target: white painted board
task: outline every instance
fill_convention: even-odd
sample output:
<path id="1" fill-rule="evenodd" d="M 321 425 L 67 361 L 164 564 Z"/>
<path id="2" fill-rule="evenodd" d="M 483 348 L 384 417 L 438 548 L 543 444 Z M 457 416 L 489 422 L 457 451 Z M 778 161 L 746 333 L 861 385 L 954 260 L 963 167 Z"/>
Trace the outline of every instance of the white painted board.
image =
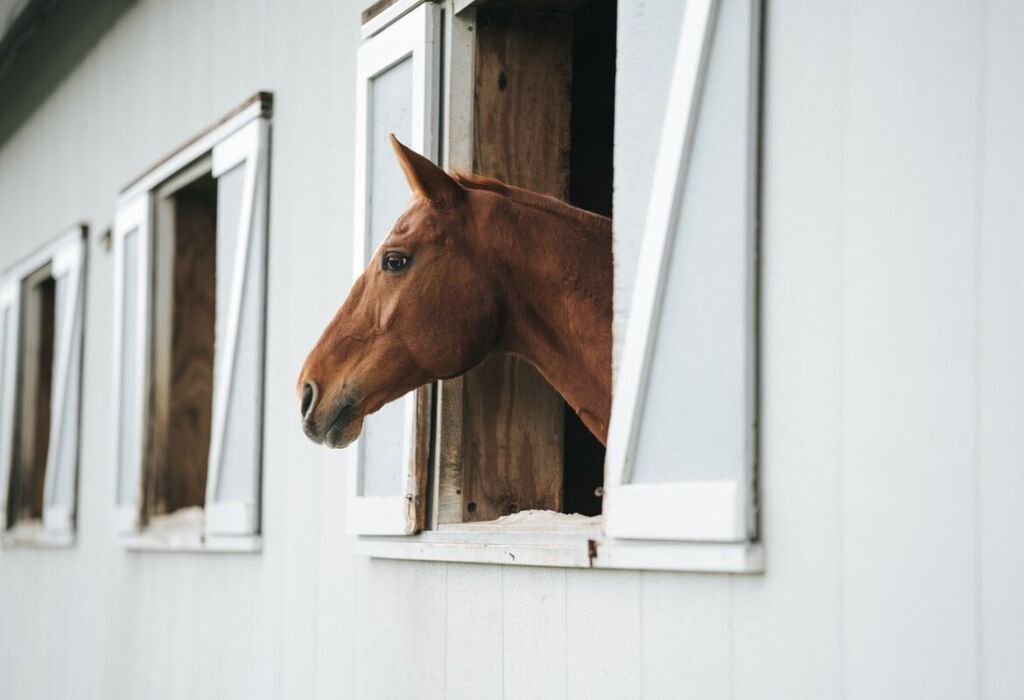
<path id="1" fill-rule="evenodd" d="M 213 147 L 213 173 L 218 185 L 217 238 L 217 283 L 214 364 L 213 421 L 207 480 L 205 530 L 208 535 L 252 535 L 259 531 L 262 460 L 264 317 L 266 290 L 266 203 L 269 175 L 269 120 L 258 117 Z"/>
<path id="2" fill-rule="evenodd" d="M 622 362 L 615 389 L 607 463 L 606 532 L 620 538 L 740 541 L 754 536 L 753 473 L 755 456 L 756 344 L 756 248 L 757 158 L 760 18 L 759 3 L 694 0 L 685 9 L 645 226 Z"/>

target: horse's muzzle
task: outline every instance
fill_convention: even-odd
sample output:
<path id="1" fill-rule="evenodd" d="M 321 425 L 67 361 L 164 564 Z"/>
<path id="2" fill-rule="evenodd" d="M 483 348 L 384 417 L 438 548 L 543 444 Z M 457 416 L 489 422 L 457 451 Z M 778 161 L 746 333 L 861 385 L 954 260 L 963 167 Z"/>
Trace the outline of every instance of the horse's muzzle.
<path id="1" fill-rule="evenodd" d="M 352 442 L 358 435 L 360 426 L 356 424 L 359 417 L 358 405 L 353 400 L 346 400 L 339 403 L 337 407 L 325 417 L 324 421 L 320 425 L 315 419 L 315 412 L 311 411 L 302 419 L 303 429 L 307 437 L 318 444 L 322 444 L 332 448 L 343 448 Z"/>

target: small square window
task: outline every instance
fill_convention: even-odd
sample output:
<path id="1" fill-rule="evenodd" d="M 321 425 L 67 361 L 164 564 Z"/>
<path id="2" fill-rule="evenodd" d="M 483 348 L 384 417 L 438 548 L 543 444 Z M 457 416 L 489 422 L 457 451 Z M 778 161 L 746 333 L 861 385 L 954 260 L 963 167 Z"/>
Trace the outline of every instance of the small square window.
<path id="1" fill-rule="evenodd" d="M 401 210 L 392 190 L 382 191 L 375 169 L 389 149 L 381 134 L 393 131 L 413 149 L 450 169 L 478 172 L 610 216 L 613 186 L 650 188 L 645 223 L 632 216 L 617 225 L 643 227 L 642 269 L 616 267 L 616 275 L 637 276 L 636 292 L 617 282 L 615 314 L 623 347 L 608 434 L 607 456 L 533 367 L 512 356 L 491 355 L 468 374 L 421 389 L 375 431 L 368 420 L 359 439 L 349 495 L 349 530 L 360 536 L 358 551 L 384 557 L 603 567 L 752 572 L 762 567 L 757 528 L 756 432 L 757 350 L 757 232 L 760 82 L 761 2 L 723 4 L 708 0 L 687 2 L 668 86 L 663 127 L 648 182 L 637 182 L 636 171 L 613 175 L 616 109 L 623 109 L 626 124 L 655 105 L 637 105 L 627 89 L 616 89 L 619 4 L 612 0 L 571 3 L 535 3 L 527 10 L 512 4 L 467 1 L 446 12 L 427 2 L 400 18 L 368 20 L 358 58 L 356 213 L 356 263 L 359 271 Z M 412 56 L 412 88 L 397 80 L 388 102 L 412 118 L 408 134 L 399 133 L 375 107 L 383 76 Z M 375 435 L 401 439 L 402 454 L 369 448 Z M 386 491 L 366 490 L 375 483 L 387 483 Z M 637 252 L 629 249 L 621 258 L 632 263 Z"/>
<path id="2" fill-rule="evenodd" d="M 115 348 L 117 467 L 114 521 L 129 546 L 144 548 L 208 548 L 250 550 L 259 546 L 262 457 L 262 408 L 268 164 L 270 96 L 261 92 L 225 120 L 131 184 L 122 195 L 114 230 L 115 268 Z"/>
<path id="3" fill-rule="evenodd" d="M 78 410 L 82 322 L 82 265 L 84 258 L 83 229 L 77 227 L 16 266 L 5 275 L 0 294 L 0 480 L 0 496 L 6 543 L 20 544 L 69 544 L 73 538 L 77 469 Z"/>

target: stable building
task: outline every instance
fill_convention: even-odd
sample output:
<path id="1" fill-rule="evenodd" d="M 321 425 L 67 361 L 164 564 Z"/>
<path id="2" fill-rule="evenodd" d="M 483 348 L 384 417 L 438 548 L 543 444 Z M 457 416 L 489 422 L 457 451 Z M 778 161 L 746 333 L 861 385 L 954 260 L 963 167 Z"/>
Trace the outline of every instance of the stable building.
<path id="1" fill-rule="evenodd" d="M 1014 698 L 1024 696 L 1022 509 L 1024 290 L 1018 270 L 1024 258 L 1024 81 L 1024 8 L 1009 2 L 904 5 L 846 0 L 446 0 L 316 1 L 0 0 L 0 698 L 284 697 Z M 295 381 L 305 356 L 410 199 L 388 134 L 447 169 L 490 176 L 612 218 L 614 255 L 613 404 L 607 446 L 593 437 L 567 402 L 524 359 L 495 354 L 463 376 L 427 384 L 370 415 L 356 444 L 330 451 L 303 436 Z"/>

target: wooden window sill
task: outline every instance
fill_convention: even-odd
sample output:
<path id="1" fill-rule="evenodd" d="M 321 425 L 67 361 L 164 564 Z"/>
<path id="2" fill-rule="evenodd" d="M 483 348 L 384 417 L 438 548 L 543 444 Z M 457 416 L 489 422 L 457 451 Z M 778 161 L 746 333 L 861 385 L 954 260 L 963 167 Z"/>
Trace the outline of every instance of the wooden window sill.
<path id="1" fill-rule="evenodd" d="M 422 532 L 412 536 L 362 536 L 356 540 L 355 551 L 359 554 L 379 558 L 577 568 L 653 570 L 742 574 L 755 574 L 764 572 L 763 546 L 759 543 L 713 543 L 623 540 L 605 537 L 600 531 L 582 532 L 538 532 L 452 529 Z"/>

